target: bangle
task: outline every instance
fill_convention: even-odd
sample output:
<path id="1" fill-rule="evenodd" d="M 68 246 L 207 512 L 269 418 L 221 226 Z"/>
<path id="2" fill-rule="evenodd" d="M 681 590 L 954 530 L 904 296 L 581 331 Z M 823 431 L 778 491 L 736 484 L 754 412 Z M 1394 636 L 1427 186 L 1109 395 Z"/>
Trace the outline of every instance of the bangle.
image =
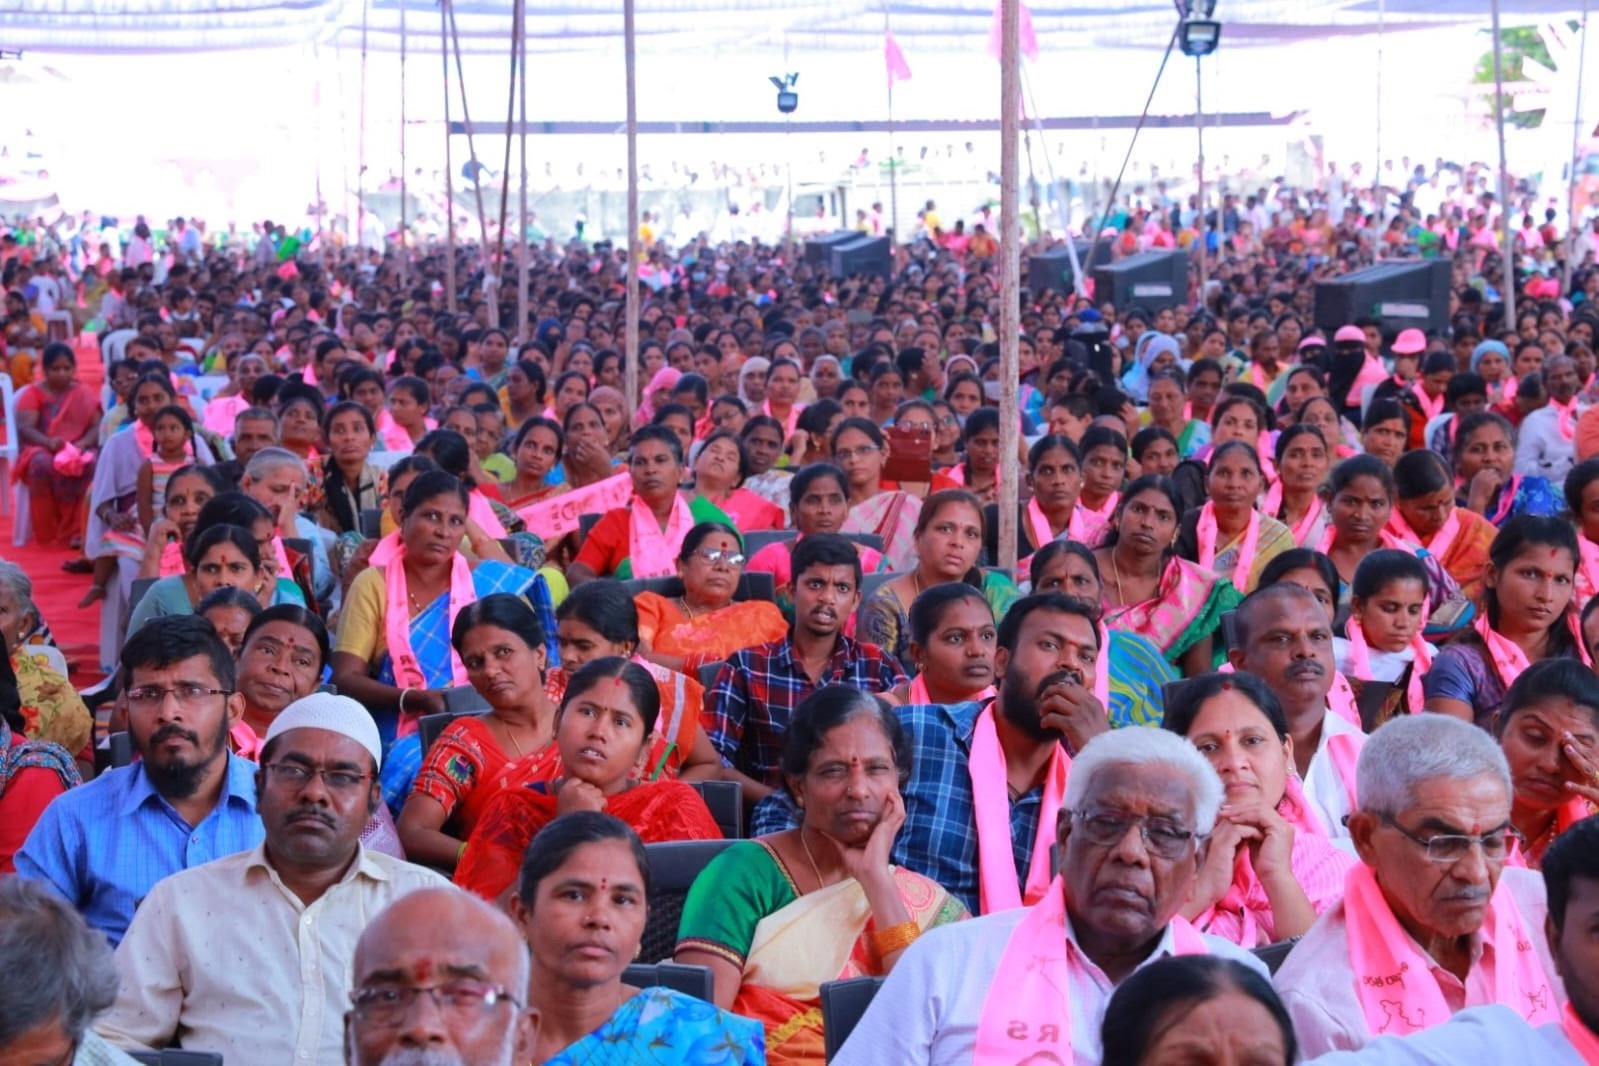
<path id="1" fill-rule="evenodd" d="M 401 713 L 405 713 L 405 700 L 407 695 L 412 691 L 409 687 L 401 688 L 401 690 L 397 704 L 397 710 Z"/>
<path id="2" fill-rule="evenodd" d="M 871 943 L 880 959 L 905 949 L 919 937 L 921 930 L 916 921 L 907 921 L 871 933 Z"/>
<path id="3" fill-rule="evenodd" d="M 466 841 L 462 841 L 459 845 L 456 856 L 456 863 L 459 865 L 463 857 L 468 845 Z"/>

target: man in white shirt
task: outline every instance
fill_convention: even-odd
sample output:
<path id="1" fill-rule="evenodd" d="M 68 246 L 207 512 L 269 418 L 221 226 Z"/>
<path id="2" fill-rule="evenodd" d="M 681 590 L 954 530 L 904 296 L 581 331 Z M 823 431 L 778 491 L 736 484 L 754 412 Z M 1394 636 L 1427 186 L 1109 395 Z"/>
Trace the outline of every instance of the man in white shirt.
<path id="1" fill-rule="evenodd" d="M 1350 832 L 1362 864 L 1350 872 L 1342 901 L 1325 911 L 1284 962 L 1274 979 L 1306 1057 L 1361 1047 L 1377 1035 L 1405 1035 L 1435 1026 L 1467 1007 L 1500 1002 L 1539 1023 L 1557 1018 L 1564 995 L 1542 931 L 1547 911 L 1541 879 L 1527 870 L 1505 869 L 1512 840 L 1510 775 L 1503 753 L 1493 738 L 1469 723 L 1438 713 L 1395 718 L 1370 736 L 1358 763 L 1359 810 L 1350 817 Z"/>
<path id="2" fill-rule="evenodd" d="M 1532 1027 L 1519 1012 L 1507 1006 L 1495 1005 L 1465 1009 L 1443 1024 L 1406 1038 L 1381 1037 L 1356 1052 L 1335 1053 L 1316 1059 L 1317 1066 L 1452 1066 L 1466 1062 L 1501 1063 L 1525 1061 L 1545 1066 L 1586 1066 L 1599 1048 L 1599 951 L 1590 932 L 1599 922 L 1599 819 L 1587 818 L 1562 833 L 1547 851 L 1542 868 L 1549 906 L 1549 921 L 1543 932 L 1568 994 L 1568 1007 L 1559 1022 Z"/>
<path id="3" fill-rule="evenodd" d="M 131 1050 L 160 1049 L 180 1042 L 185 1049 L 219 1052 L 230 1063 L 336 1063 L 342 1060 L 343 1015 L 357 939 L 377 912 L 415 889 L 448 884 L 436 873 L 362 848 L 359 836 L 381 800 L 379 735 L 370 714 L 351 698 L 317 692 L 290 705 L 271 723 L 261 755 L 257 807 L 267 835 L 261 846 L 181 872 L 156 884 L 139 908 L 115 958 L 121 986 L 114 1007 L 97 1022 L 97 1031 L 111 1043 Z"/>
<path id="4" fill-rule="evenodd" d="M 1574 360 L 1564 355 L 1552 355 L 1544 361 L 1542 372 L 1549 403 L 1527 415 L 1519 430 L 1514 470 L 1517 475 L 1544 477 L 1559 486 L 1575 463 L 1575 428 L 1579 412 L 1577 397 L 1581 382 Z"/>
<path id="5" fill-rule="evenodd" d="M 1067 1062 L 1095 1066 L 1100 1062 L 1100 1024 L 1115 985 L 1152 960 L 1197 949 L 1232 958 L 1264 973 L 1260 960 L 1230 942 L 1196 933 L 1176 915 L 1193 883 L 1223 797 L 1220 779 L 1196 749 L 1170 732 L 1135 728 L 1099 734 L 1084 747 L 1072 766 L 1058 820 L 1059 874 L 1040 903 L 941 927 L 916 939 L 900 958 L 834 1062 L 839 1066 L 969 1066 L 980 1049 L 979 1034 L 999 1033 L 1005 1049 L 990 1048 L 997 1062 Z M 1037 1013 L 1020 1009 L 1025 997 L 1004 976 L 1028 965 L 1035 940 L 1014 944 L 1012 935 L 1043 907 L 1061 908 L 1065 909 L 1048 928 L 1052 948 L 1064 942 L 1063 974 L 1043 968 L 1038 977 L 1050 991 L 1032 1001 Z"/>

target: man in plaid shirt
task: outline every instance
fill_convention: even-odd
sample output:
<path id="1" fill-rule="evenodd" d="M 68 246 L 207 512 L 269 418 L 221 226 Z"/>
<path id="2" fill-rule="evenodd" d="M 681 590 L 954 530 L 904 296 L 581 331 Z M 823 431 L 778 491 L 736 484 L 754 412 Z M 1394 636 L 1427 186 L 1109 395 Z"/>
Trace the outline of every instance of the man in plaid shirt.
<path id="1" fill-rule="evenodd" d="M 794 625 L 783 639 L 735 653 L 721 669 L 709 698 L 708 737 L 725 762 L 741 776 L 746 803 L 761 800 L 781 784 L 779 766 L 785 734 L 792 712 L 803 698 L 825 685 L 843 683 L 868 692 L 884 693 L 907 680 L 895 657 L 874 645 L 857 642 L 843 635 L 842 627 L 858 606 L 861 565 L 854 544 L 836 535 L 813 534 L 796 543 L 792 556 Z"/>

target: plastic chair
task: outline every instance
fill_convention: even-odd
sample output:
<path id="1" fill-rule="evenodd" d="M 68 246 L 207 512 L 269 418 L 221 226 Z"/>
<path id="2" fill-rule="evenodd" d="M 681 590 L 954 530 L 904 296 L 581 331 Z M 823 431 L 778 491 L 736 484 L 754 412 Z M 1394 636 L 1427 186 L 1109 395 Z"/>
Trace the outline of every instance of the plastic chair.
<path id="1" fill-rule="evenodd" d="M 1266 965 L 1270 973 L 1275 974 L 1301 938 L 1296 936 L 1282 941 L 1275 942 L 1252 949 L 1252 953 Z"/>
<path id="2" fill-rule="evenodd" d="M 626 967 L 622 976 L 622 983 L 638 988 L 663 987 L 709 1002 L 714 1002 L 714 988 L 713 975 L 708 967 L 667 962 L 651 964 L 632 964 Z"/>
<path id="3" fill-rule="evenodd" d="M 11 491 L 7 493 L 0 489 L 0 514 L 11 513 L 13 517 L 13 545 L 20 548 L 26 544 L 31 533 L 31 523 L 28 491 L 25 480 L 17 476 L 17 463 L 20 450 L 17 428 L 17 411 L 15 386 L 9 374 L 0 374 L 0 404 L 5 418 L 5 440 L 0 446 L 0 475 L 11 481 Z"/>
<path id="4" fill-rule="evenodd" d="M 1220 629 L 1225 649 L 1231 651 L 1239 646 L 1237 628 L 1236 610 L 1223 612 L 1220 618 Z"/>
<path id="5" fill-rule="evenodd" d="M 798 530 L 762 530 L 748 533 L 743 535 L 745 555 L 752 558 L 757 552 L 773 543 L 784 543 L 794 541 L 798 536 Z"/>
<path id="6" fill-rule="evenodd" d="M 892 571 L 863 575 L 861 580 L 859 593 L 860 601 L 856 614 L 856 634 L 863 632 L 867 601 L 876 589 L 901 575 Z"/>
<path id="7" fill-rule="evenodd" d="M 381 537 L 381 523 L 383 511 L 377 508 L 361 509 L 359 516 L 359 530 L 362 536 L 367 539 L 376 539 Z"/>
<path id="8" fill-rule="evenodd" d="M 126 731 L 120 731 L 109 734 L 108 745 L 110 764 L 113 768 L 127 766 L 131 764 L 134 752 L 130 733 Z"/>
<path id="9" fill-rule="evenodd" d="M 490 713 L 486 710 L 454 712 L 449 711 L 421 716 L 418 720 L 418 730 L 422 753 L 424 757 L 441 734 L 453 721 L 465 717 L 483 717 Z"/>
<path id="10" fill-rule="evenodd" d="M 155 578 L 138 578 L 133 581 L 128 604 L 128 611 L 130 616 L 137 607 L 142 599 L 159 579 Z"/>
<path id="11" fill-rule="evenodd" d="M 580 541 L 586 540 L 591 530 L 603 516 L 600 514 L 583 514 L 579 516 L 579 529 Z"/>
<path id="12" fill-rule="evenodd" d="M 145 1066 L 224 1066 L 224 1059 L 220 1053 L 196 1051 L 180 1049 L 166 1049 L 159 1051 L 129 1052 L 131 1058 Z"/>
<path id="13" fill-rule="evenodd" d="M 741 575 L 732 598 L 735 602 L 750 600 L 762 600 L 775 603 L 775 579 L 771 573 L 747 572 Z M 650 591 L 669 599 L 683 595 L 684 590 L 682 580 L 676 577 L 630 579 L 622 583 L 632 597 L 642 592 Z"/>
<path id="14" fill-rule="evenodd" d="M 742 788 L 740 782 L 716 780 L 686 782 L 700 794 L 723 835 L 726 839 L 738 839 L 744 836 Z"/>
<path id="15" fill-rule="evenodd" d="M 881 553 L 884 545 L 884 539 L 881 535 L 870 533 L 838 533 L 837 535 L 850 542 L 870 548 Z"/>
<path id="16" fill-rule="evenodd" d="M 883 978 L 869 976 L 836 981 L 824 982 L 819 989 L 823 1019 L 825 1060 L 829 1062 L 833 1060 L 865 1013 L 882 984 Z"/>
<path id="17" fill-rule="evenodd" d="M 683 906 L 688 892 L 694 881 L 712 859 L 734 841 L 732 840 L 682 841 L 645 844 L 645 851 L 650 873 L 650 888 L 648 902 L 648 917 L 637 961 L 648 964 L 669 960 L 674 953 Z"/>

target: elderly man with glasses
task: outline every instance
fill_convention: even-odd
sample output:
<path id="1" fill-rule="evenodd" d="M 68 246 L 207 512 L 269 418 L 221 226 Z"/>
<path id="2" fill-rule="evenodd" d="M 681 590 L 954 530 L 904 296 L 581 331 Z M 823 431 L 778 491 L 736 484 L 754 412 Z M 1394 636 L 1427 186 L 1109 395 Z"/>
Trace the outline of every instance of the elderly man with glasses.
<path id="1" fill-rule="evenodd" d="M 142 1051 L 180 1044 L 186 1049 L 221 1053 L 229 1063 L 333 1063 L 343 1056 L 343 1011 L 357 941 L 372 916 L 409 891 L 448 884 L 438 874 L 362 847 L 359 836 L 382 799 L 377 778 L 381 752 L 376 724 L 364 707 L 347 697 L 318 692 L 290 704 L 269 726 L 256 780 L 265 841 L 255 848 L 178 873 L 156 885 L 142 902 L 115 957 L 120 986 L 116 1002 L 95 1027 L 106 1040 L 125 1049 Z"/>
<path id="2" fill-rule="evenodd" d="M 1058 820 L 1059 873 L 1038 903 L 939 928 L 923 935 L 905 951 L 835 1061 L 840 1066 L 875 1066 L 880 1063 L 996 1066 L 1022 1062 L 1099 1063 L 1101 1019 L 1114 988 L 1137 969 L 1169 955 L 1205 953 L 1232 958 L 1265 974 L 1260 960 L 1230 942 L 1198 933 L 1177 914 L 1192 887 L 1223 798 L 1222 781 L 1196 749 L 1174 734 L 1146 728 L 1130 728 L 1096 735 L 1072 763 Z"/>
<path id="3" fill-rule="evenodd" d="M 1504 868 L 1516 833 L 1511 823 L 1511 780 L 1504 756 L 1490 736 L 1465 722 L 1442 715 L 1425 714 L 1396 719 L 1372 734 L 1357 764 L 1358 809 L 1349 818 L 1350 835 L 1362 862 L 1348 874 L 1343 901 L 1325 912 L 1286 959 L 1275 980 L 1307 1057 L 1359 1048 L 1378 1035 L 1403 1036 L 1439 1025 L 1464 1008 L 1497 1003 L 1513 1009 L 1535 1025 L 1559 1019 L 1565 995 L 1543 935 L 1548 910 L 1542 882 L 1534 872 Z"/>

